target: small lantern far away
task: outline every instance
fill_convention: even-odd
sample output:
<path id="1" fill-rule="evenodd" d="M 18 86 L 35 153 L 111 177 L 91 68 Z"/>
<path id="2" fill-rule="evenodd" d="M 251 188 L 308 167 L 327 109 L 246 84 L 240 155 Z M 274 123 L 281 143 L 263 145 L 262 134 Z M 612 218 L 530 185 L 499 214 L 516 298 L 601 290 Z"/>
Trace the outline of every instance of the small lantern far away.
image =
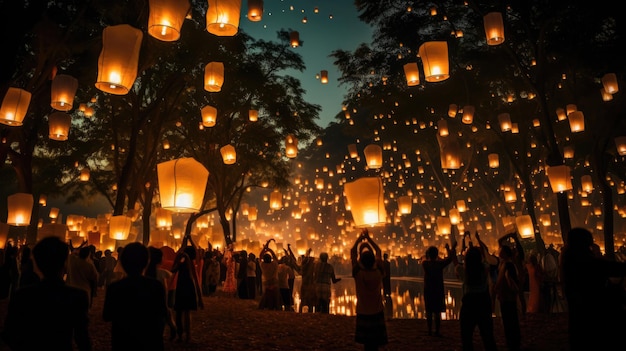
<path id="1" fill-rule="evenodd" d="M 419 72 L 418 66 L 416 62 L 412 62 L 408 63 L 403 66 L 406 79 L 408 87 L 409 86 L 414 86 L 419 85 L 420 81 Z"/>
<path id="2" fill-rule="evenodd" d="M 291 31 L 290 34 L 290 45 L 294 48 L 298 47 L 300 45 L 299 32 L 297 31 Z"/>
<path id="3" fill-rule="evenodd" d="M 210 62 L 205 66 L 204 83 L 204 89 L 209 92 L 220 92 L 224 81 L 224 64 L 221 62 Z"/>
<path id="4" fill-rule="evenodd" d="M 503 44 L 505 40 L 504 27 L 502 13 L 498 12 L 490 12 L 483 17 L 485 34 L 486 34 L 487 44 L 491 46 Z"/>
<path id="5" fill-rule="evenodd" d="M 507 132 L 512 130 L 512 125 L 510 115 L 509 113 L 504 112 L 497 115 L 501 131 L 503 132 Z"/>
<path id="6" fill-rule="evenodd" d="M 411 196 L 401 196 L 397 198 L 398 211 L 399 209 L 400 214 L 411 214 L 412 210 L 412 200 Z"/>
<path id="7" fill-rule="evenodd" d="M 493 169 L 499 168 L 499 154 L 496 153 L 492 153 L 488 155 L 488 159 L 489 167 Z"/>
<path id="8" fill-rule="evenodd" d="M 68 140 L 69 133 L 71 122 L 71 116 L 65 112 L 59 112 L 52 112 L 48 117 L 49 131 L 49 139 L 54 140 L 60 141 L 64 141 Z"/>
<path id="9" fill-rule="evenodd" d="M 461 199 L 456 201 L 456 208 L 462 213 L 467 211 L 467 207 L 465 202 L 466 201 Z"/>
<path id="10" fill-rule="evenodd" d="M 8 212 L 6 224 L 13 226 L 26 226 L 30 224 L 31 216 L 32 211 L 34 203 L 34 199 L 32 194 L 24 193 L 15 193 L 7 197 L 7 204 Z"/>
<path id="11" fill-rule="evenodd" d="M 258 110 L 254 109 L 250 109 L 249 112 L 249 121 L 254 122 L 258 121 Z"/>
<path id="12" fill-rule="evenodd" d="M 320 73 L 320 82 L 323 84 L 327 84 L 328 82 L 328 71 L 326 70 L 322 70 Z"/>
<path id="13" fill-rule="evenodd" d="M 612 95 L 618 92 L 619 91 L 617 77 L 615 73 L 607 73 L 602 77 L 601 81 L 605 92 L 606 92 Z"/>
<path id="14" fill-rule="evenodd" d="M 57 74 L 52 81 L 51 90 L 51 107 L 59 111 L 68 111 L 72 109 L 75 96 L 78 86 L 78 80 L 70 75 L 61 74 Z"/>
<path id="15" fill-rule="evenodd" d="M 570 127 L 570 129 L 572 133 L 581 132 L 585 130 L 584 115 L 582 111 L 577 110 L 570 113 L 567 117 L 569 121 Z"/>
<path id="16" fill-rule="evenodd" d="M 202 121 L 202 125 L 205 127 L 211 127 L 215 126 L 216 122 L 217 114 L 217 110 L 214 106 L 207 105 L 201 109 Z"/>
<path id="17" fill-rule="evenodd" d="M 555 193 L 571 190 L 572 189 L 571 178 L 570 171 L 571 173 L 570 167 L 566 165 L 559 165 L 555 166 L 549 166 L 546 170 L 552 190 Z"/>
<path id="18" fill-rule="evenodd" d="M 368 168 L 373 169 L 377 169 L 382 167 L 383 163 L 382 153 L 382 149 L 379 145 L 373 144 L 368 144 L 364 149 L 364 153 L 366 161 Z"/>
<path id="19" fill-rule="evenodd" d="M 247 17 L 249 21 L 256 22 L 261 21 L 263 13 L 263 0 L 248 0 L 247 4 L 248 10 Z"/>
<path id="20" fill-rule="evenodd" d="M 439 136 L 440 136 L 444 137 L 449 135 L 448 124 L 447 126 L 447 121 L 443 119 L 440 119 L 437 124 L 438 132 Z"/>
<path id="21" fill-rule="evenodd" d="M 135 82 L 142 39 L 143 35 L 142 31 L 126 24 L 109 26 L 104 29 L 102 35 L 103 46 L 98 61 L 98 73 L 95 85 L 101 91 L 117 95 L 124 95 L 128 93 Z"/>
<path id="22" fill-rule="evenodd" d="M 446 41 L 430 41 L 422 44 L 419 48 L 419 55 L 421 58 L 426 82 L 437 82 L 445 80 L 449 78 L 448 46 Z"/>
<path id="23" fill-rule="evenodd" d="M 228 165 L 230 164 L 234 164 L 236 161 L 236 152 L 235 148 L 231 144 L 227 144 L 220 148 L 220 152 L 223 160 L 223 163 Z"/>
<path id="24" fill-rule="evenodd" d="M 455 118 L 458 112 L 458 107 L 456 104 L 452 103 L 450 103 L 448 109 L 448 113 L 447 113 L 450 118 Z"/>
<path id="25" fill-rule="evenodd" d="M 270 195 L 270 200 L 269 198 L 270 204 L 270 208 L 274 210 L 280 210 L 283 206 L 282 198 L 282 194 L 277 188 L 275 191 L 274 189 Z"/>
<path id="26" fill-rule="evenodd" d="M 382 180 L 380 177 L 363 177 L 351 182 L 344 183 L 344 191 L 347 202 L 350 206 L 350 210 L 354 221 L 354 227 L 359 228 L 381 226 L 385 225 L 387 221 L 387 215 L 384 205 L 384 194 Z"/>
<path id="27" fill-rule="evenodd" d="M 208 8 L 206 12 L 206 28 L 208 32 L 217 36 L 233 36 L 237 34 L 238 30 L 241 8 L 241 0 L 208 0 Z"/>
<path id="28" fill-rule="evenodd" d="M 21 126 L 29 107 L 31 98 L 31 93 L 25 90 L 19 88 L 9 87 L 3 99 L 0 109 L 0 123 L 11 126 Z"/>
<path id="29" fill-rule="evenodd" d="M 112 216 L 109 221 L 109 238 L 117 240 L 125 240 L 128 238 L 132 224 L 131 218 L 125 215 L 119 215 L 115 216 Z"/>
<path id="30" fill-rule="evenodd" d="M 587 174 L 588 175 L 583 175 L 581 178 L 581 186 L 583 191 L 587 193 L 591 193 L 593 190 L 593 185 L 592 176 Z"/>
<path id="31" fill-rule="evenodd" d="M 463 107 L 462 122 L 465 124 L 472 124 L 475 112 L 475 107 L 472 105 L 466 105 Z"/>
<path id="32" fill-rule="evenodd" d="M 617 151 L 620 156 L 626 156 L 626 136 L 619 136 L 614 138 L 615 143 Z"/>
<path id="33" fill-rule="evenodd" d="M 190 9 L 190 5 L 188 0 L 149 0 L 148 34 L 159 40 L 168 42 L 178 40 L 180 37 L 180 32 L 186 16 Z"/>
<path id="34" fill-rule="evenodd" d="M 357 158 L 358 156 L 357 148 L 356 144 L 349 144 L 348 146 L 348 150 L 350 158 Z"/>
<path id="35" fill-rule="evenodd" d="M 515 216 L 515 223 L 517 230 L 519 234 L 522 238 L 530 238 L 534 235 L 534 230 L 532 220 L 530 215 L 523 215 L 519 216 Z"/>
<path id="36" fill-rule="evenodd" d="M 85 182 L 89 181 L 90 177 L 90 172 L 89 168 L 85 167 L 81 169 L 81 170 L 79 178 L 80 181 Z"/>
<path id="37" fill-rule="evenodd" d="M 285 143 L 285 152 L 287 157 L 290 158 L 294 158 L 297 156 L 298 150 L 298 141 L 296 137 L 290 134 L 286 136 Z"/>
<path id="38" fill-rule="evenodd" d="M 159 192 L 160 196 L 161 207 L 174 212 L 185 213 L 190 213 L 197 212 L 201 209 L 206 188 L 209 172 L 201 163 L 192 158 L 181 158 L 157 164 Z"/>

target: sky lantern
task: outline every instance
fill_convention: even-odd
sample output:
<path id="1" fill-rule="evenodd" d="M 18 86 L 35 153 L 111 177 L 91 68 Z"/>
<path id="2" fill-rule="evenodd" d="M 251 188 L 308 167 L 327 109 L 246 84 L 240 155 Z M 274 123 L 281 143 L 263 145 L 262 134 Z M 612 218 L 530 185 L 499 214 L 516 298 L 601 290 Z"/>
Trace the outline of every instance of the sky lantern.
<path id="1" fill-rule="evenodd" d="M 437 235 L 447 235 L 451 234 L 451 222 L 449 217 L 442 216 L 438 216 L 436 219 L 436 231 Z"/>
<path id="2" fill-rule="evenodd" d="M 344 191 L 347 201 L 350 205 L 350 209 L 354 222 L 354 227 L 359 228 L 378 226 L 384 226 L 387 222 L 387 215 L 384 205 L 384 194 L 382 180 L 380 177 L 363 177 L 351 182 L 344 183 Z"/>
<path id="3" fill-rule="evenodd" d="M 448 113 L 447 113 L 450 118 L 455 118 L 458 112 L 458 107 L 456 104 L 452 103 L 453 104 L 449 104 L 448 111 Z"/>
<path id="4" fill-rule="evenodd" d="M 155 217 L 156 227 L 162 230 L 169 229 L 172 227 L 172 212 L 168 210 L 163 208 L 157 207 L 155 210 Z"/>
<path id="5" fill-rule="evenodd" d="M 440 119 L 437 124 L 439 133 L 440 136 L 444 137 L 449 135 L 448 124 L 447 126 L 447 121 L 443 119 Z"/>
<path id="6" fill-rule="evenodd" d="M 560 121 L 562 121 L 566 119 L 567 117 L 567 113 L 566 115 L 565 109 L 564 109 L 560 107 L 556 109 L 557 120 Z"/>
<path id="7" fill-rule="evenodd" d="M 375 144 L 368 144 L 364 149 L 364 153 L 368 167 L 372 169 L 376 169 L 381 168 L 383 164 L 382 155 L 382 149 L 379 145 Z"/>
<path id="8" fill-rule="evenodd" d="M 614 139 L 617 151 L 620 156 L 626 156 L 626 136 L 619 136 Z"/>
<path id="9" fill-rule="evenodd" d="M 270 208 L 274 210 L 280 210 L 283 206 L 283 202 L 282 204 L 283 197 L 281 192 L 278 189 L 274 189 L 270 195 L 269 204 L 270 204 Z"/>
<path id="10" fill-rule="evenodd" d="M 349 144 L 348 146 L 348 150 L 350 158 L 356 158 L 358 157 L 358 153 L 356 144 Z"/>
<path id="11" fill-rule="evenodd" d="M 201 109 L 202 121 L 202 125 L 205 127 L 211 127 L 215 126 L 216 122 L 217 114 L 217 110 L 214 106 L 207 105 Z"/>
<path id="12" fill-rule="evenodd" d="M 291 31 L 290 34 L 290 45 L 294 48 L 298 47 L 300 44 L 299 36 L 299 32 L 297 31 Z"/>
<path id="13" fill-rule="evenodd" d="M 567 117 L 569 121 L 570 127 L 571 132 L 573 133 L 577 132 L 581 132 L 585 130 L 584 115 L 582 111 L 577 110 L 570 113 Z"/>
<path id="14" fill-rule="evenodd" d="M 615 73 L 606 73 L 601 79 L 602 84 L 605 92 L 606 92 L 612 95 L 618 92 L 619 91 L 617 77 Z"/>
<path id="15" fill-rule="evenodd" d="M 131 218 L 130 218 L 125 215 L 119 215 L 115 216 L 112 216 L 109 221 L 109 238 L 117 240 L 124 240 L 128 239 L 130 232 L 132 224 Z"/>
<path id="16" fill-rule="evenodd" d="M 206 12 L 206 28 L 208 32 L 217 36 L 233 36 L 237 34 L 241 9 L 241 0 L 208 0 L 208 8 Z"/>
<path id="17" fill-rule="evenodd" d="M 258 121 L 258 115 L 259 111 L 255 109 L 250 109 L 249 112 L 249 120 L 250 122 L 254 122 Z"/>
<path id="18" fill-rule="evenodd" d="M 149 0 L 148 34 L 159 40 L 168 42 L 178 40 L 180 37 L 180 32 L 186 16 L 190 9 L 190 5 L 188 0 Z"/>
<path id="19" fill-rule="evenodd" d="M 248 221 L 256 221 L 258 216 L 258 211 L 256 206 L 250 206 L 248 210 Z"/>
<path id="20" fill-rule="evenodd" d="M 15 193 L 7 197 L 8 212 L 6 224 L 13 226 L 26 226 L 30 224 L 31 215 L 33 207 L 34 201 L 33 195 L 28 193 Z"/>
<path id="21" fill-rule="evenodd" d="M 532 220 L 530 215 L 521 215 L 515 217 L 515 224 L 518 232 L 522 238 L 530 238 L 534 235 L 534 230 Z"/>
<path id="22" fill-rule="evenodd" d="M 488 163 L 490 168 L 495 169 L 499 168 L 499 154 L 495 153 L 492 153 L 488 155 Z"/>
<path id="23" fill-rule="evenodd" d="M 75 96 L 78 86 L 78 80 L 70 75 L 61 74 L 57 74 L 52 81 L 51 90 L 51 107 L 59 111 L 68 111 L 72 109 Z"/>
<path id="24" fill-rule="evenodd" d="M 294 158 L 297 156 L 298 150 L 298 141 L 297 139 L 294 135 L 290 134 L 286 136 L 285 143 L 285 152 L 287 157 L 290 158 Z"/>
<path id="25" fill-rule="evenodd" d="M 320 75 L 320 82 L 323 84 L 327 84 L 328 82 L 328 71 L 326 70 L 321 70 Z"/>
<path id="26" fill-rule="evenodd" d="M 511 119 L 509 113 L 503 112 L 505 113 L 501 113 L 497 116 L 499 123 L 501 131 L 504 132 L 511 131 L 512 127 Z"/>
<path id="27" fill-rule="evenodd" d="M 204 83 L 204 89 L 209 92 L 220 92 L 224 81 L 224 64 L 221 62 L 210 62 L 205 66 Z"/>
<path id="28" fill-rule="evenodd" d="M 201 209 L 209 173 L 204 166 L 193 158 L 181 158 L 164 162 L 157 164 L 158 181 L 160 197 L 161 207 L 174 212 L 185 213 L 190 213 L 197 212 Z"/>
<path id="29" fill-rule="evenodd" d="M 546 170 L 552 190 L 555 193 L 566 191 L 572 189 L 571 178 L 570 171 L 571 173 L 570 167 L 566 165 L 559 165 L 555 166 L 549 166 Z"/>
<path id="30" fill-rule="evenodd" d="M 81 169 L 79 177 L 79 180 L 83 182 L 89 181 L 90 177 L 90 172 L 89 168 L 85 167 Z"/>
<path id="31" fill-rule="evenodd" d="M 456 207 L 461 213 L 466 212 L 467 209 L 465 201 L 461 199 L 456 201 Z"/>
<path id="32" fill-rule="evenodd" d="M 253 22 L 257 22 L 262 20 L 263 10 L 263 0 L 248 0 L 247 4 L 248 10 L 247 16 L 248 20 L 249 20 Z"/>
<path id="33" fill-rule="evenodd" d="M 128 93 L 136 80 L 138 62 L 143 34 L 142 31 L 126 24 L 109 26 L 104 29 L 102 35 L 102 49 L 98 61 L 98 73 L 95 85 L 101 91 L 117 95 L 124 95 Z"/>
<path id="34" fill-rule="evenodd" d="M 68 140 L 69 133 L 71 122 L 71 117 L 68 113 L 58 111 L 52 113 L 48 116 L 49 132 L 49 137 L 51 140 L 64 141 Z"/>
<path id="35" fill-rule="evenodd" d="M 29 107 L 31 98 L 31 93 L 25 90 L 19 88 L 9 87 L 3 99 L 2 104 L 0 107 L 0 123 L 11 126 L 21 126 Z"/>
<path id="36" fill-rule="evenodd" d="M 581 178 L 581 182 L 582 190 L 588 193 L 591 193 L 593 190 L 593 183 L 591 175 L 586 174 L 588 175 L 583 175 Z"/>
<path id="37" fill-rule="evenodd" d="M 475 107 L 472 105 L 466 105 L 463 107 L 462 122 L 465 124 L 472 124 L 475 112 Z"/>
<path id="38" fill-rule="evenodd" d="M 236 151 L 233 145 L 229 144 L 227 144 L 220 148 L 220 152 L 223 160 L 223 163 L 228 165 L 230 164 L 234 164 L 236 161 Z"/>
<path id="39" fill-rule="evenodd" d="M 453 208 L 449 210 L 449 215 L 450 221 L 452 225 L 456 225 L 460 223 L 461 219 L 460 212 L 457 208 Z"/>
<path id="40" fill-rule="evenodd" d="M 460 155 L 461 151 L 459 143 L 457 138 L 448 136 L 443 137 L 438 134 L 437 138 L 440 150 L 441 169 L 459 169 L 461 166 L 461 159 Z"/>
<path id="41" fill-rule="evenodd" d="M 446 41 L 430 41 L 422 44 L 419 48 L 419 55 L 421 58 L 426 82 L 437 82 L 445 80 L 449 78 L 448 46 Z"/>
<path id="42" fill-rule="evenodd" d="M 400 214 L 410 214 L 412 211 L 412 200 L 411 196 L 399 196 L 397 199 L 398 211 L 399 209 Z"/>
<path id="43" fill-rule="evenodd" d="M 493 46 L 502 44 L 505 40 L 504 27 L 502 13 L 498 12 L 490 12 L 483 17 L 484 24 L 484 28 L 488 45 Z"/>
<path id="44" fill-rule="evenodd" d="M 419 72 L 418 66 L 416 62 L 412 62 L 408 63 L 403 66 L 406 79 L 408 87 L 409 86 L 414 86 L 419 85 L 420 81 Z"/>

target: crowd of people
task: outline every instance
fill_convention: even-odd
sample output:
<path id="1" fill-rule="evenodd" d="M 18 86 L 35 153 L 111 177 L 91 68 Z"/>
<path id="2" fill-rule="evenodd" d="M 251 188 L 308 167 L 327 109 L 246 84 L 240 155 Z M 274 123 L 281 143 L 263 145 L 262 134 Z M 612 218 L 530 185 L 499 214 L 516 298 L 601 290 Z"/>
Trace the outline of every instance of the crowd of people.
<path id="1" fill-rule="evenodd" d="M 185 236 L 178 251 L 165 247 L 159 248 L 136 242 L 117 248 L 115 256 L 111 250 L 99 251 L 85 241 L 78 246 L 55 237 L 47 237 L 32 245 L 13 246 L 10 241 L 4 250 L 0 268 L 0 298 L 10 299 L 0 338 L 13 350 L 32 350 L 57 345 L 59 349 L 92 350 L 88 330 L 88 314 L 94 297 L 104 293 L 102 320 L 111 323 L 111 350 L 140 349 L 163 350 L 165 337 L 180 342 L 190 342 L 194 311 L 204 308 L 203 298 L 218 292 L 236 298 L 258 300 L 258 309 L 294 311 L 294 281 L 297 274 L 301 277 L 299 312 L 330 313 L 331 285 L 341 280 L 325 251 L 314 257 L 311 249 L 297 258 L 288 245 L 279 256 L 271 246 L 272 239 L 265 242 L 258 254 L 244 250 L 234 251 L 232 245 L 223 249 L 198 247 L 189 236 Z M 624 287 L 626 262 L 603 257 L 589 230 L 574 227 L 568 234 L 566 243 L 560 252 L 551 245 L 541 252 L 524 248 L 517 233 L 511 232 L 498 239 L 498 252 L 490 253 L 478 233 L 461 235 L 461 250 L 457 252 L 457 240 L 445 245 L 445 256 L 434 246 L 426 248 L 423 258 L 418 260 L 424 279 L 423 291 L 428 335 L 443 337 L 445 331 L 441 330 L 441 314 L 445 309 L 444 280 L 450 266 L 463 291 L 459 319 L 463 351 L 475 349 L 474 331 L 478 329 L 484 350 L 496 350 L 493 315 L 497 309 L 501 317 L 507 350 L 515 351 L 524 349 L 520 321 L 528 313 L 549 313 L 555 289 L 561 288 L 567 303 L 569 340 L 571 350 L 613 345 L 626 323 L 626 302 Z M 383 254 L 367 229 L 363 229 L 350 251 L 351 274 L 356 290 L 356 312 L 354 341 L 363 345 L 364 350 L 376 350 L 388 343 L 386 320 L 390 318 L 392 268 L 387 254 Z M 31 338 L 33 330 L 41 332 L 42 338 Z"/>

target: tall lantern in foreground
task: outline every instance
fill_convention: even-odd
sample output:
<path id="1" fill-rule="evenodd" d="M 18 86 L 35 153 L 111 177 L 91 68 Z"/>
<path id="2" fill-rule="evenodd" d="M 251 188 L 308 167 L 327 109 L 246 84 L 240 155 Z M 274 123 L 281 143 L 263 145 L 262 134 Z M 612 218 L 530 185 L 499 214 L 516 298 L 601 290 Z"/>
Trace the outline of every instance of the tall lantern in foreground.
<path id="1" fill-rule="evenodd" d="M 206 28 L 209 33 L 219 36 L 232 36 L 237 35 L 241 8 L 241 0 L 208 0 L 208 8 L 206 12 Z"/>
<path id="2" fill-rule="evenodd" d="M 263 0 L 248 0 L 247 4 L 248 9 L 248 13 L 247 16 L 249 20 L 253 22 L 257 22 L 262 20 L 263 10 Z"/>
<path id="3" fill-rule="evenodd" d="M 570 170 L 570 167 L 566 165 L 558 165 L 556 166 L 551 166 L 548 168 L 546 170 L 552 190 L 555 193 L 566 191 L 572 189 Z"/>
<path id="4" fill-rule="evenodd" d="M 126 240 L 129 236 L 132 223 L 131 218 L 124 215 L 120 215 L 116 216 L 112 216 L 109 221 L 109 238 L 117 240 Z"/>
<path id="5" fill-rule="evenodd" d="M 382 149 L 379 145 L 373 144 L 368 144 L 364 149 L 364 153 L 368 167 L 372 169 L 376 169 L 381 168 L 383 164 L 382 153 Z"/>
<path id="6" fill-rule="evenodd" d="M 235 148 L 231 144 L 227 144 L 220 148 L 220 152 L 223 160 L 223 163 L 228 165 L 230 164 L 234 164 L 236 161 L 236 152 Z"/>
<path id="7" fill-rule="evenodd" d="M 387 216 L 384 205 L 384 196 L 382 180 L 380 177 L 363 177 L 351 182 L 344 184 L 344 192 L 351 211 L 355 228 L 361 228 L 373 226 L 382 226 L 386 224 Z"/>
<path id="8" fill-rule="evenodd" d="M 201 163 L 192 158 L 180 158 L 173 160 L 164 162 L 157 165 L 159 191 L 160 195 L 161 207 L 174 212 L 183 213 L 190 213 L 197 212 L 201 209 L 207 183 L 209 172 Z"/>
<path id="9" fill-rule="evenodd" d="M 186 16 L 190 8 L 189 0 L 149 0 L 149 7 L 148 32 L 152 37 L 160 40 L 169 42 L 178 40 L 180 37 L 180 31 Z"/>
<path id="10" fill-rule="evenodd" d="M 491 46 L 503 44 L 505 40 L 503 18 L 501 12 L 490 12 L 483 17 L 485 34 L 486 34 L 487 44 Z"/>
<path id="11" fill-rule="evenodd" d="M 419 77 L 419 71 L 418 66 L 416 62 L 412 62 L 405 64 L 403 67 L 408 86 L 414 86 L 419 85 L 420 82 Z"/>
<path id="12" fill-rule="evenodd" d="M 69 133 L 71 122 L 71 116 L 64 112 L 54 112 L 49 115 L 48 119 L 49 129 L 49 137 L 51 140 L 64 141 L 68 140 Z"/>
<path id="13" fill-rule="evenodd" d="M 51 107 L 59 111 L 68 111 L 72 109 L 74 99 L 78 86 L 78 80 L 70 75 L 61 74 L 57 74 L 52 81 L 51 90 Z"/>
<path id="14" fill-rule="evenodd" d="M 445 80 L 449 78 L 448 46 L 446 41 L 430 41 L 422 44 L 419 48 L 419 55 L 422 61 L 425 79 L 428 82 L 437 82 Z"/>
<path id="15" fill-rule="evenodd" d="M 138 62 L 143 34 L 142 31 L 126 24 L 109 26 L 103 30 L 102 39 L 103 43 L 98 62 L 98 75 L 95 85 L 99 90 L 116 95 L 124 95 L 128 93 L 136 80 Z"/>
<path id="16" fill-rule="evenodd" d="M 23 193 L 15 193 L 7 197 L 8 212 L 7 221 L 6 223 L 13 226 L 26 226 L 30 224 L 31 215 L 34 202 L 33 194 Z"/>
<path id="17" fill-rule="evenodd" d="M 25 90 L 19 88 L 9 87 L 3 99 L 2 104 L 0 107 L 0 123 L 11 126 L 21 126 L 30 104 L 31 97 L 31 93 Z"/>
<path id="18" fill-rule="evenodd" d="M 204 89 L 209 92 L 220 92 L 224 81 L 224 64 L 221 62 L 210 62 L 205 66 L 204 83 Z"/>

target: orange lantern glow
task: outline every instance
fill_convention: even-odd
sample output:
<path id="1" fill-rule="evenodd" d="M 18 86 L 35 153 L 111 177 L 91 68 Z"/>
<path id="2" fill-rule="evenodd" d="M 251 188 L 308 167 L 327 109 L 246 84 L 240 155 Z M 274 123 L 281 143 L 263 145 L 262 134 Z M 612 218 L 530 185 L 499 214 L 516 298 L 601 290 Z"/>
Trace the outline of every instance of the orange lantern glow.
<path id="1" fill-rule="evenodd" d="M 248 220 L 251 221 L 256 221 L 258 215 L 258 211 L 256 206 L 250 206 L 248 210 Z"/>
<path id="2" fill-rule="evenodd" d="M 458 112 L 458 106 L 455 104 L 450 104 L 448 110 L 448 116 L 452 118 L 455 118 Z"/>
<path id="3" fill-rule="evenodd" d="M 291 31 L 290 34 L 290 45 L 294 48 L 298 47 L 300 44 L 299 36 L 299 32 L 297 31 Z"/>
<path id="4" fill-rule="evenodd" d="M 584 119 L 584 115 L 582 111 L 575 111 L 568 114 L 568 118 L 571 132 L 575 133 L 576 132 L 580 132 L 584 131 L 585 127 Z"/>
<path id="5" fill-rule="evenodd" d="M 581 178 L 581 182 L 582 190 L 588 193 L 591 193 L 593 190 L 593 183 L 591 175 L 583 175 Z"/>
<path id="6" fill-rule="evenodd" d="M 488 159 L 489 167 L 493 169 L 498 168 L 499 168 L 499 154 L 495 153 L 492 153 L 488 155 Z"/>
<path id="7" fill-rule="evenodd" d="M 198 212 L 201 209 L 209 173 L 204 166 L 193 158 L 181 158 L 157 164 L 158 179 L 161 207 L 175 212 L 188 213 Z"/>
<path id="8" fill-rule="evenodd" d="M 124 95 L 129 92 L 135 81 L 137 73 L 137 68 L 143 34 L 142 31 L 126 24 L 109 26 L 104 29 L 102 35 L 103 46 L 98 61 L 98 74 L 95 86 L 101 91 L 117 95 Z"/>
<path id="9" fill-rule="evenodd" d="M 156 228 L 163 230 L 168 229 L 172 227 L 172 212 L 168 210 L 163 208 L 157 207 L 155 210 L 155 216 Z"/>
<path id="10" fill-rule="evenodd" d="M 235 148 L 231 144 L 227 144 L 220 148 L 220 151 L 223 161 L 224 164 L 234 164 L 236 161 L 236 153 Z"/>
<path id="11" fill-rule="evenodd" d="M 412 211 L 412 198 L 409 196 L 399 196 L 397 200 L 398 209 L 401 215 L 402 214 L 410 214 Z"/>
<path id="12" fill-rule="evenodd" d="M 248 12 L 247 17 L 250 21 L 255 22 L 261 21 L 263 13 L 263 0 L 248 0 L 247 4 L 248 10 Z"/>
<path id="13" fill-rule="evenodd" d="M 350 210 L 354 221 L 354 226 L 358 228 L 387 225 L 387 216 L 384 204 L 384 196 L 382 180 L 380 177 L 364 177 L 351 182 L 347 182 L 344 186 L 344 190 L 347 202 L 350 206 Z"/>
<path id="14" fill-rule="evenodd" d="M 605 92 L 606 92 L 612 95 L 613 94 L 617 93 L 619 91 L 617 77 L 615 73 L 607 73 L 602 77 L 601 81 Z"/>
<path id="15" fill-rule="evenodd" d="M 209 92 L 220 92 L 224 81 L 224 64 L 221 62 L 210 62 L 205 66 L 204 85 L 204 89 Z"/>
<path id="16" fill-rule="evenodd" d="M 90 170 L 86 167 L 84 168 L 82 168 L 80 173 L 79 180 L 84 182 L 89 181 L 90 177 Z"/>
<path id="17" fill-rule="evenodd" d="M 348 150 L 350 158 L 357 158 L 358 156 L 358 154 L 356 144 L 349 144 L 348 146 Z"/>
<path id="18" fill-rule="evenodd" d="M 160 40 L 169 42 L 178 40 L 180 37 L 180 31 L 186 16 L 190 9 L 190 5 L 188 0 L 149 0 L 149 7 L 148 32 L 152 37 Z"/>
<path id="19" fill-rule="evenodd" d="M 457 138 L 449 136 L 443 137 L 437 134 L 437 140 L 439 145 L 440 153 L 441 169 L 459 169 L 461 166 L 461 149 Z"/>
<path id="20" fill-rule="evenodd" d="M 61 74 L 57 74 L 52 81 L 51 92 L 51 107 L 59 111 L 68 111 L 72 109 L 74 99 L 78 86 L 78 80 L 72 76 Z"/>
<path id="21" fill-rule="evenodd" d="M 203 107 L 201 111 L 202 119 L 202 125 L 206 127 L 211 127 L 215 126 L 216 122 L 217 114 L 217 109 L 212 106 L 208 105 L 204 107 Z"/>
<path id="22" fill-rule="evenodd" d="M 0 222 L 0 247 L 6 247 L 6 242 L 8 238 L 8 235 L 10 227 L 8 224 Z"/>
<path id="23" fill-rule="evenodd" d="M 555 193 L 566 191 L 572 189 L 571 178 L 570 171 L 571 173 L 570 167 L 566 165 L 559 165 L 555 166 L 549 166 L 546 170 L 552 190 Z"/>
<path id="24" fill-rule="evenodd" d="M 504 28 L 502 13 L 498 12 L 490 12 L 483 17 L 484 23 L 484 29 L 486 34 L 487 44 L 491 46 L 501 44 L 505 41 Z"/>
<path id="25" fill-rule="evenodd" d="M 408 87 L 409 86 L 414 86 L 419 85 L 420 81 L 419 72 L 418 66 L 416 62 L 412 62 L 408 63 L 403 66 L 406 79 Z"/>
<path id="26" fill-rule="evenodd" d="M 287 157 L 290 158 L 294 158 L 297 156 L 298 150 L 298 141 L 296 137 L 290 134 L 286 136 L 285 143 L 285 152 Z"/>
<path id="27" fill-rule="evenodd" d="M 283 206 L 282 199 L 282 194 L 279 190 L 275 189 L 270 195 L 270 208 L 274 210 L 280 210 Z"/>
<path id="28" fill-rule="evenodd" d="M 450 221 L 452 225 L 456 225 L 459 223 L 460 223 L 461 218 L 459 210 L 455 208 L 453 208 L 449 210 L 449 215 Z"/>
<path id="29" fill-rule="evenodd" d="M 449 78 L 448 47 L 447 42 L 443 41 L 430 41 L 422 44 L 419 48 L 419 55 L 422 61 L 425 79 L 428 82 L 437 82 L 445 80 Z"/>
<path id="30" fill-rule="evenodd" d="M 48 116 L 49 130 L 49 138 L 52 140 L 63 141 L 68 140 L 69 133 L 71 122 L 71 116 L 64 112 L 53 112 Z"/>
<path id="31" fill-rule="evenodd" d="M 466 205 L 465 200 L 457 200 L 456 203 L 456 207 L 461 213 L 466 212 L 467 208 Z"/>
<path id="32" fill-rule="evenodd" d="M 24 193 L 15 193 L 7 197 L 8 213 L 7 220 L 6 224 L 14 226 L 26 226 L 30 224 L 31 216 L 32 211 L 34 203 L 34 199 L 32 194 Z"/>
<path id="33" fill-rule="evenodd" d="M 381 168 L 383 164 L 382 153 L 382 149 L 379 145 L 373 144 L 368 144 L 364 149 L 364 153 L 368 167 L 372 169 L 376 169 Z"/>
<path id="34" fill-rule="evenodd" d="M 258 110 L 252 109 L 250 109 L 249 112 L 249 121 L 254 122 L 258 120 Z"/>
<path id="35" fill-rule="evenodd" d="M 449 235 L 451 232 L 451 223 L 450 218 L 442 216 L 438 216 L 436 219 L 436 234 L 439 235 Z"/>
<path id="36" fill-rule="evenodd" d="M 323 84 L 327 84 L 328 82 L 328 71 L 326 70 L 322 70 L 320 73 L 320 82 Z"/>
<path id="37" fill-rule="evenodd" d="M 118 215 L 116 216 L 112 216 L 109 221 L 109 238 L 117 240 L 124 240 L 128 239 L 130 232 L 132 223 L 130 218 L 125 215 Z"/>
<path id="38" fill-rule="evenodd" d="M 206 28 L 209 33 L 219 36 L 233 36 L 237 34 L 241 9 L 241 0 L 208 0 L 208 8 L 206 12 Z"/>
<path id="39" fill-rule="evenodd" d="M 465 105 L 463 108 L 462 122 L 465 124 L 471 124 L 473 123 L 473 119 L 475 112 L 475 107 L 472 105 Z"/>
<path id="40" fill-rule="evenodd" d="M 511 131 L 512 127 L 511 119 L 509 113 L 501 113 L 499 114 L 498 115 L 498 119 L 501 130 L 503 132 Z"/>
<path id="41" fill-rule="evenodd" d="M 530 215 L 523 215 L 519 216 L 515 216 L 515 222 L 517 230 L 519 234 L 522 238 L 531 238 L 534 234 L 534 230 L 532 220 Z"/>
<path id="42" fill-rule="evenodd" d="M 0 123 L 11 126 L 21 126 L 29 107 L 31 98 L 31 93 L 25 90 L 19 88 L 9 87 L 4 97 L 0 110 Z"/>
<path id="43" fill-rule="evenodd" d="M 617 151 L 620 156 L 626 156 L 626 136 L 619 136 L 614 139 Z"/>
<path id="44" fill-rule="evenodd" d="M 449 134 L 448 126 L 446 121 L 442 119 L 438 121 L 438 127 L 439 135 L 443 137 L 448 136 Z"/>

